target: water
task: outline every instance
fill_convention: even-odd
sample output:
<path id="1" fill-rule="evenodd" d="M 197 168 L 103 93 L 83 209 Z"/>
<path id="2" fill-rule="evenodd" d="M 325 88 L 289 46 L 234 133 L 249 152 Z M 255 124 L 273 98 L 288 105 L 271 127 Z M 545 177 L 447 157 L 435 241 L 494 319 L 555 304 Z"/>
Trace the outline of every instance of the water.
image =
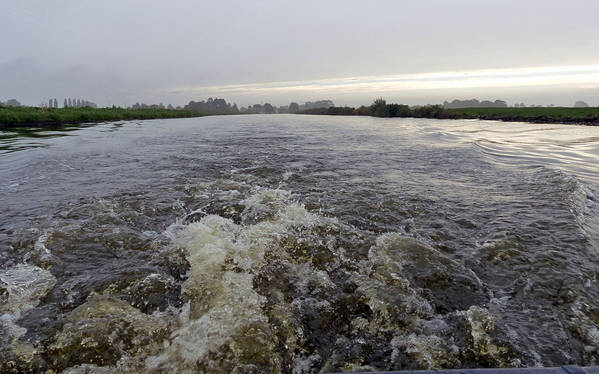
<path id="1" fill-rule="evenodd" d="M 44 371 L 85 372 L 296 372 L 520 366 L 591 365 L 599 362 L 599 203 L 599 128 L 590 127 L 489 122 L 278 115 L 255 115 L 133 122 L 0 133 L 0 372 Z"/>

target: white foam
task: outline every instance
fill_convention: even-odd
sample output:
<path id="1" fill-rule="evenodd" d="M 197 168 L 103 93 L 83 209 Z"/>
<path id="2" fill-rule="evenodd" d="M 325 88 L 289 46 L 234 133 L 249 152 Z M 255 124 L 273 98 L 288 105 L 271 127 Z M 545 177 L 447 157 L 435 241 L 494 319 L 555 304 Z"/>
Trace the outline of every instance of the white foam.
<path id="1" fill-rule="evenodd" d="M 8 331 L 13 338 L 18 338 L 25 334 L 26 330 L 15 323 L 27 311 L 35 307 L 39 303 L 40 299 L 46 295 L 56 282 L 56 278 L 48 271 L 33 265 L 27 264 L 19 264 L 0 273 L 0 281 L 4 283 L 8 293 L 8 297 L 6 301 L 0 305 L 0 322 Z"/>
<path id="2" fill-rule="evenodd" d="M 178 328 L 173 331 L 161 354 L 147 358 L 145 362 L 148 369 L 171 370 L 190 370 L 199 362 L 222 347 L 232 344 L 236 336 L 243 335 L 244 343 L 255 340 L 257 344 L 264 344 L 263 350 L 268 351 L 269 342 L 263 342 L 264 336 L 268 340 L 273 335 L 262 309 L 266 299 L 253 289 L 254 277 L 264 264 L 264 256 L 267 251 L 277 249 L 276 242 L 287 235 L 291 229 L 306 228 L 316 223 L 318 218 L 306 211 L 304 207 L 290 201 L 291 193 L 281 190 L 261 190 L 241 202 L 249 209 L 257 209 L 269 213 L 271 218 L 251 225 L 238 225 L 228 219 L 215 215 L 204 216 L 200 221 L 185 225 L 177 224 L 168 228 L 167 235 L 172 239 L 173 245 L 187 249 L 187 258 L 191 266 L 190 277 L 182 284 L 182 292 L 187 301 L 179 316 Z M 331 282 L 323 271 L 317 275 L 323 283 Z M 313 271 L 308 269 L 298 269 L 306 272 Z"/>

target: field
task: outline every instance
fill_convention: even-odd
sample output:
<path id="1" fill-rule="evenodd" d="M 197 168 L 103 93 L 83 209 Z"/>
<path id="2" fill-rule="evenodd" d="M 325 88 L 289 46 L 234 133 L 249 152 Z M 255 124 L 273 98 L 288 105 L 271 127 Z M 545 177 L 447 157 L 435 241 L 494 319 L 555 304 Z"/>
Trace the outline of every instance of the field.
<path id="1" fill-rule="evenodd" d="M 102 122 L 120 120 L 136 120 L 167 118 L 183 118 L 204 116 L 209 114 L 200 111 L 188 110 L 148 109 L 99 108 L 49 108 L 27 107 L 12 107 L 0 106 L 0 129 L 23 126 L 54 125 L 77 123 Z"/>
<path id="2" fill-rule="evenodd" d="M 496 120 L 509 121 L 520 121 L 550 123 L 579 123 L 599 125 L 599 107 L 580 108 L 560 107 L 528 107 L 524 108 L 477 108 L 447 109 L 447 111 L 453 114 L 458 118 L 472 118 Z"/>

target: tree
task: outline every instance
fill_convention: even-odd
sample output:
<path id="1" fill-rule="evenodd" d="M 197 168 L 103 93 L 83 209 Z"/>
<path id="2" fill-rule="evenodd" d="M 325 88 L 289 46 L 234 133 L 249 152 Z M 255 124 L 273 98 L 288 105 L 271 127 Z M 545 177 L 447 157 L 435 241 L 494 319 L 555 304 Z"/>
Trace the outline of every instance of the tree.
<path id="1" fill-rule="evenodd" d="M 356 109 L 356 114 L 359 115 L 367 116 L 370 115 L 370 107 L 368 107 L 363 105 Z"/>
<path id="2" fill-rule="evenodd" d="M 21 103 L 15 99 L 9 99 L 5 104 L 7 106 L 21 107 Z"/>
<path id="3" fill-rule="evenodd" d="M 411 110 L 410 110 L 409 106 L 405 105 L 397 104 L 389 104 L 388 107 L 388 116 L 391 117 L 410 117 L 412 114 Z"/>
<path id="4" fill-rule="evenodd" d="M 370 111 L 371 115 L 378 117 L 388 117 L 389 115 L 388 108 L 386 104 L 386 101 L 382 98 L 378 98 L 371 104 Z"/>
<path id="5" fill-rule="evenodd" d="M 288 110 L 289 113 L 297 113 L 299 110 L 299 104 L 295 102 L 291 102 L 289 105 Z"/>
<path id="6" fill-rule="evenodd" d="M 585 102 L 583 101 L 576 101 L 576 104 L 575 102 L 574 107 L 581 108 L 585 108 L 590 106 Z"/>
<path id="7" fill-rule="evenodd" d="M 263 107 L 264 113 L 267 114 L 271 114 L 275 113 L 275 110 L 273 106 L 269 103 L 265 103 Z"/>
<path id="8" fill-rule="evenodd" d="M 305 110 L 322 108 L 326 108 L 333 107 L 334 103 L 330 100 L 320 100 L 315 102 L 311 102 L 309 101 L 300 106 L 299 110 Z"/>
<path id="9" fill-rule="evenodd" d="M 262 105 L 259 104 L 255 104 L 252 106 L 251 113 L 259 114 L 260 113 L 264 113 L 264 109 Z"/>
<path id="10" fill-rule="evenodd" d="M 507 103 L 502 100 L 498 100 L 492 101 L 486 100 L 480 101 L 476 99 L 462 100 L 455 99 L 451 102 L 444 101 L 443 107 L 448 109 L 463 108 L 500 107 L 507 107 Z"/>

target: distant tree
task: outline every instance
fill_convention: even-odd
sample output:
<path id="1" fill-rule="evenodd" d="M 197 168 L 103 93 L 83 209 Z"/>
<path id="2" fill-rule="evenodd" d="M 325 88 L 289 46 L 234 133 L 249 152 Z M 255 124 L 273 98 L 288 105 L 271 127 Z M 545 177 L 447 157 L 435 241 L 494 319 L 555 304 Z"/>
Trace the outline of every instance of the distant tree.
<path id="1" fill-rule="evenodd" d="M 275 109 L 274 108 L 270 103 L 265 103 L 263 106 L 264 113 L 267 114 L 271 114 L 275 113 Z"/>
<path id="2" fill-rule="evenodd" d="M 58 102 L 56 98 L 54 98 L 53 101 L 53 106 L 54 108 L 58 108 Z"/>
<path id="3" fill-rule="evenodd" d="M 359 115 L 367 116 L 370 115 L 371 111 L 370 113 L 371 108 L 363 105 L 356 109 L 356 114 Z"/>
<path id="4" fill-rule="evenodd" d="M 330 100 L 318 100 L 320 101 L 312 102 L 308 101 L 300 106 L 299 109 L 301 111 L 310 109 L 325 108 L 333 107 L 334 103 Z"/>
<path id="5" fill-rule="evenodd" d="M 480 101 L 476 99 L 462 100 L 458 100 L 456 99 L 451 102 L 444 101 L 443 107 L 448 109 L 467 108 L 493 107 L 507 107 L 507 103 L 502 100 L 498 100 L 492 101 L 486 100 Z"/>
<path id="6" fill-rule="evenodd" d="M 386 105 L 386 101 L 382 98 L 378 98 L 372 103 L 370 107 L 370 114 L 376 117 L 388 117 L 389 115 L 388 106 Z"/>
<path id="7" fill-rule="evenodd" d="M 412 113 L 410 109 L 409 106 L 405 105 L 397 104 L 388 104 L 387 107 L 388 116 L 391 117 L 409 117 L 413 114 Z"/>
<path id="8" fill-rule="evenodd" d="M 574 107 L 581 108 L 585 108 L 590 106 L 586 103 L 587 102 L 582 101 L 576 101 L 574 105 Z"/>
<path id="9" fill-rule="evenodd" d="M 427 105 L 421 106 L 413 109 L 413 116 L 417 118 L 449 118 L 449 113 L 440 105 Z"/>
<path id="10" fill-rule="evenodd" d="M 197 101 L 191 101 L 183 108 L 190 110 L 197 110 L 206 112 L 219 113 L 232 113 L 236 112 L 236 106 L 232 106 L 223 99 L 217 98 L 208 98 L 208 100 L 196 102 Z"/>
<path id="11" fill-rule="evenodd" d="M 289 113 L 297 113 L 299 110 L 299 104 L 295 102 L 291 102 L 289 105 L 288 110 Z"/>
<path id="12" fill-rule="evenodd" d="M 68 107 L 68 103 L 66 98 L 65 97 L 63 104 L 63 108 L 67 108 Z"/>
<path id="13" fill-rule="evenodd" d="M 259 114 L 260 113 L 264 113 L 264 110 L 262 105 L 258 104 L 254 104 L 251 108 L 251 113 Z"/>
<path id="14" fill-rule="evenodd" d="M 21 105 L 21 103 L 15 99 L 10 99 L 6 101 L 5 105 L 7 106 L 20 107 Z"/>

